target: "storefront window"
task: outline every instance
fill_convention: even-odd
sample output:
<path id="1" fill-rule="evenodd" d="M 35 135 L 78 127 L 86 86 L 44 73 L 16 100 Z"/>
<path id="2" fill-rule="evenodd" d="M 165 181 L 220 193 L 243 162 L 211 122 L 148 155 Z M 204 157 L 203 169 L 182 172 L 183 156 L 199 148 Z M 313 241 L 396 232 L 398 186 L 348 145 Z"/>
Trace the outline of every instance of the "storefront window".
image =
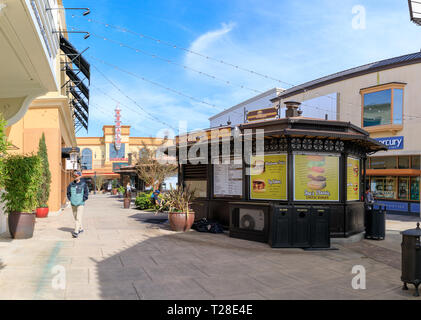
<path id="1" fill-rule="evenodd" d="M 414 169 L 420 170 L 420 156 L 418 155 L 416 156 L 411 156 L 411 168 Z"/>
<path id="2" fill-rule="evenodd" d="M 406 200 L 408 199 L 409 191 L 409 177 L 399 177 L 398 188 L 398 199 L 402 200 Z"/>
<path id="3" fill-rule="evenodd" d="M 396 198 L 396 177 L 372 177 L 371 182 L 371 189 L 373 193 L 374 197 L 379 198 L 389 199 L 393 199 Z"/>
<path id="4" fill-rule="evenodd" d="M 386 90 L 381 90 L 381 91 L 364 94 L 364 110 L 363 123 L 364 127 L 382 125 L 386 125 L 391 124 L 391 88 Z"/>
<path id="5" fill-rule="evenodd" d="M 420 178 L 421 177 L 411 177 L 410 194 L 410 200 L 420 200 L 419 182 Z"/>
<path id="6" fill-rule="evenodd" d="M 399 156 L 398 161 L 398 168 L 401 169 L 408 169 L 409 167 L 409 156 Z"/>
<path id="7" fill-rule="evenodd" d="M 372 88 L 368 89 L 362 89 L 363 99 L 363 126 L 366 127 L 384 125 L 402 125 L 403 116 L 404 96 L 403 88 L 395 88 L 398 84 L 394 85 L 392 84 L 390 88 L 373 92 L 368 92 L 373 90 Z"/>
<path id="8" fill-rule="evenodd" d="M 403 89 L 393 89 L 393 124 L 402 124 L 403 101 Z"/>
<path id="9" fill-rule="evenodd" d="M 370 160 L 370 168 L 373 169 L 395 169 L 396 167 L 396 160 L 397 160 L 395 156 L 391 156 L 387 157 L 372 157 Z"/>

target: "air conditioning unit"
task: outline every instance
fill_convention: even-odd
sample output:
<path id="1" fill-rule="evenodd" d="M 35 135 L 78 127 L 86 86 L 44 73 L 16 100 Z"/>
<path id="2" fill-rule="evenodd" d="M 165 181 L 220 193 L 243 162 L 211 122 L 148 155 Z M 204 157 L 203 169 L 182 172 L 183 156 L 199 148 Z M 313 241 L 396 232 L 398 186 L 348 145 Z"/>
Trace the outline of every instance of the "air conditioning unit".
<path id="1" fill-rule="evenodd" d="M 242 229 L 252 230 L 259 231 L 263 231 L 265 224 L 264 210 L 254 209 L 248 209 L 240 208 L 239 215 L 239 228 Z"/>

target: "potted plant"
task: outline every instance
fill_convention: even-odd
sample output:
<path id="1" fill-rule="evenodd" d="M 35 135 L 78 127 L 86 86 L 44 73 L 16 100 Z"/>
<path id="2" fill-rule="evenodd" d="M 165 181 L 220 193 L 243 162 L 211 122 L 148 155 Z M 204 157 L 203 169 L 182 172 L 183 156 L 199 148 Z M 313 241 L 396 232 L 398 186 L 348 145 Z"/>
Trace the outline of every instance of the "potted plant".
<path id="1" fill-rule="evenodd" d="M 113 195 L 117 195 L 118 189 L 117 190 L 118 185 L 116 180 L 114 180 L 116 179 L 112 180 L 112 191 Z"/>
<path id="2" fill-rule="evenodd" d="M 5 191 L 1 196 L 1 200 L 5 206 L 5 211 L 8 215 L 8 221 L 9 231 L 13 239 L 24 239 L 31 238 L 33 234 L 35 221 L 35 211 L 38 206 L 37 192 L 40 187 L 41 175 L 42 171 L 40 158 L 36 155 L 9 155 L 2 160 L 2 181 Z"/>
<path id="3" fill-rule="evenodd" d="M 49 209 L 48 206 L 48 202 L 50 191 L 51 177 L 51 173 L 49 169 L 48 155 L 47 148 L 45 141 L 45 136 L 43 132 L 41 139 L 40 137 L 38 155 L 41 161 L 41 176 L 40 187 L 37 193 L 38 207 L 36 210 L 36 218 L 44 218 L 48 216 Z"/>
<path id="4" fill-rule="evenodd" d="M 168 211 L 168 218 L 170 225 L 171 230 L 176 231 L 188 231 L 191 227 L 194 222 L 195 215 L 190 207 L 194 198 L 194 191 L 191 191 L 188 187 L 184 188 L 182 186 L 178 186 L 178 187 L 170 190 L 161 196 L 160 206 L 161 212 L 165 206 Z"/>

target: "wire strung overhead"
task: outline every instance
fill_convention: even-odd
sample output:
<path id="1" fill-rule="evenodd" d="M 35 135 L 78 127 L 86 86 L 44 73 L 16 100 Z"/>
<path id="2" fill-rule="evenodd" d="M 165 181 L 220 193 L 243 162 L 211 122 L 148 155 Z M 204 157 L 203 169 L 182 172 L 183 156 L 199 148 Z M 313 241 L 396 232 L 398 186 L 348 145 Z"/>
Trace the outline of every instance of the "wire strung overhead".
<path id="1" fill-rule="evenodd" d="M 170 42 L 158 39 L 157 38 L 133 31 L 126 28 L 114 25 L 96 20 L 90 18 L 86 21 L 106 26 L 105 27 L 114 29 L 122 32 L 129 33 L 148 40 L 152 41 L 156 43 L 162 44 L 175 49 L 184 51 L 195 55 L 208 60 L 214 61 L 221 64 L 231 67 L 235 69 L 244 71 L 263 78 L 271 80 L 290 86 L 294 86 L 294 85 L 276 78 L 244 67 L 227 62 L 221 59 L 215 58 L 198 52 L 191 50 Z M 72 18 L 79 17 L 76 15 L 72 15 Z"/>
<path id="2" fill-rule="evenodd" d="M 129 99 L 139 107 L 149 118 L 162 124 L 176 131 L 178 130 L 166 122 L 165 122 L 156 117 L 152 114 L 147 111 L 141 106 L 136 102 L 127 96 L 125 96 Z M 97 86 L 93 85 L 92 86 L 93 88 L 109 98 L 116 103 L 120 104 L 121 106 L 126 108 L 136 113 L 138 112 L 138 111 L 131 108 L 125 104 L 120 101 L 116 99 L 108 93 L 103 90 Z"/>
<path id="3" fill-rule="evenodd" d="M 142 54 L 165 62 L 170 64 L 175 65 L 184 69 L 189 70 L 198 74 L 209 78 L 215 80 L 219 81 L 227 85 L 234 86 L 243 89 L 251 91 L 255 93 L 259 94 L 263 93 L 263 91 L 248 87 L 244 85 L 234 83 L 228 80 L 220 78 L 216 76 L 206 72 L 198 70 L 193 68 L 176 62 L 170 59 L 162 57 L 156 54 L 146 51 L 142 49 L 136 48 L 126 44 L 94 33 L 90 33 L 92 37 L 96 37 L 102 40 L 110 42 L 134 51 Z M 74 29 L 73 27 L 70 28 Z"/>
<path id="4" fill-rule="evenodd" d="M 176 94 L 197 102 L 213 108 L 219 111 L 222 111 L 221 108 L 215 105 L 189 95 L 177 90 L 158 83 L 154 81 L 148 79 L 144 77 L 127 70 L 125 70 L 113 64 L 106 62 L 103 60 L 91 55 L 86 55 L 88 56 L 92 59 L 97 61 L 103 64 L 113 68 L 121 72 L 125 73 L 149 83 L 153 85 L 164 89 L 171 92 L 176 93 Z"/>
<path id="5" fill-rule="evenodd" d="M 216 62 L 242 71 L 287 85 L 293 87 L 297 85 L 273 77 L 262 73 L 227 62 L 221 59 L 215 58 L 183 47 L 168 41 L 163 40 L 141 33 L 122 27 L 89 18 L 88 22 L 97 24 L 122 32 L 132 34 L 143 39 L 145 39 L 179 50 L 201 57 L 207 60 L 211 60 Z M 218 109 L 218 107 L 193 97 L 187 95 L 178 91 L 150 81 L 142 77 L 133 75 L 143 80 L 159 86 L 167 90 L 186 97 L 190 99 L 213 107 L 213 108 Z M 317 109 L 321 111 L 329 112 L 333 112 L 337 114 L 355 116 L 355 112 L 348 112 L 343 110 L 340 112 L 336 112 L 332 110 L 328 110 L 318 107 L 308 105 L 302 102 L 302 105 Z M 352 107 L 361 108 L 361 105 L 344 101 L 343 98 L 339 97 L 339 101 L 344 107 L 347 105 Z M 408 121 L 421 119 L 421 116 L 403 114 L 402 119 Z M 146 51 L 135 48 L 119 43 L 119 44 L 133 50 L 137 50 L 137 52 L 153 56 L 153 54 L 147 53 Z M 252 91 L 261 92 L 258 90 L 239 85 L 235 85 Z M 171 60 L 159 57 L 155 55 L 154 57 L 170 63 Z M 216 78 L 209 74 L 202 72 L 203 75 L 216 79 Z M 336 98 L 326 95 L 325 97 L 336 101 Z M 228 81 L 222 79 L 218 79 L 227 83 Z M 77 15 L 72 15 L 72 18 L 80 16 Z M 202 71 L 195 70 L 191 70 L 199 73 Z M 118 70 L 119 68 L 115 66 L 111 66 Z M 112 42 L 113 41 L 107 38 L 105 39 Z M 128 71 L 119 70 L 128 73 Z M 305 93 L 308 90 L 304 90 Z"/>

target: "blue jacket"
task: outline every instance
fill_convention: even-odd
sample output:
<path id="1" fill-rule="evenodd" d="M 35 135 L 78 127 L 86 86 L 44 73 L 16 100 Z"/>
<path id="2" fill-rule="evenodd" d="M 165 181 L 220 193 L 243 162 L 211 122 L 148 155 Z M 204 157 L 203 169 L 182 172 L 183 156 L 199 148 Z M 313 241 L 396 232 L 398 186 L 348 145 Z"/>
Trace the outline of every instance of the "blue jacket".
<path id="1" fill-rule="evenodd" d="M 83 206 L 88 198 L 89 194 L 89 190 L 87 185 L 85 181 L 81 180 L 78 184 L 74 181 L 69 184 L 67 188 L 67 197 L 71 203 L 72 206 Z"/>

